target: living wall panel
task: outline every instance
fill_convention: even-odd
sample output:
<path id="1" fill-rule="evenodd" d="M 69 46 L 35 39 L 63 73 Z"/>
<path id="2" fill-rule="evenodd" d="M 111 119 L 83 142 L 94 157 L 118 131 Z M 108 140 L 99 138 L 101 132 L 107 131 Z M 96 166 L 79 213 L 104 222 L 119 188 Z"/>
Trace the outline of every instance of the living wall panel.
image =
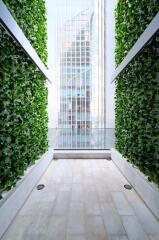
<path id="1" fill-rule="evenodd" d="M 43 0 L 21 0 L 19 1 L 15 0 L 9 1 L 11 0 L 6 0 L 2 1 L 4 2 L 10 11 L 12 15 L 22 30 L 41 59 L 46 65 L 47 61 L 47 39 L 46 18 L 46 14 L 45 1 Z"/>
<path id="2" fill-rule="evenodd" d="M 159 73 L 159 33 L 157 33 L 139 54 L 125 69 L 116 80 L 116 148 L 132 163 L 148 176 L 149 179 L 159 184 Z M 136 41 L 159 10 L 159 1 L 119 0 L 116 9 L 116 65 L 118 66 Z"/>
<path id="3" fill-rule="evenodd" d="M 17 181 L 23 173 L 27 166 L 34 162 L 40 155 L 46 151 L 48 146 L 47 135 L 47 125 L 48 121 L 47 110 L 47 88 L 45 84 L 45 79 L 34 64 L 21 49 L 4 28 L 3 26 L 0 26 L 0 78 L 0 134 L 0 192 L 10 189 Z M 46 36 L 46 27 L 45 6 L 44 1 L 23 1 L 4 1 L 20 26 L 45 64 L 47 59 Z"/>

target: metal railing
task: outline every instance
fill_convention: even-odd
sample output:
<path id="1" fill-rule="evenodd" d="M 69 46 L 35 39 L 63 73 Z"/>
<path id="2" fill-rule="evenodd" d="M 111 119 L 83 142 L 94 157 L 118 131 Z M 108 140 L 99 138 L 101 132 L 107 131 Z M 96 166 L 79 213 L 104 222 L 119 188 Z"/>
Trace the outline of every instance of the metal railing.
<path id="1" fill-rule="evenodd" d="M 71 149 L 82 150 L 105 150 L 114 147 L 115 142 L 115 138 L 114 129 L 112 128 L 100 128 L 102 129 L 96 128 L 73 128 L 75 129 L 67 128 L 56 128 L 58 129 L 53 128 L 49 128 L 48 133 L 49 142 L 49 146 L 55 149 L 62 150 L 66 149 L 71 150 Z"/>

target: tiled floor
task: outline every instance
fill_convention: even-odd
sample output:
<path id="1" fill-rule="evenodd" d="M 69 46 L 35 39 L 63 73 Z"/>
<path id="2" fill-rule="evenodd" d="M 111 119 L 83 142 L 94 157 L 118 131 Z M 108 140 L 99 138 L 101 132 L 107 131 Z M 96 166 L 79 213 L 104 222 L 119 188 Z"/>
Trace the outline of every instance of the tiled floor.
<path id="1" fill-rule="evenodd" d="M 45 188 L 39 192 L 35 188 L 30 196 L 2 239 L 5 240 L 159 240 L 159 224 L 157 221 L 138 196 L 134 190 L 127 190 L 122 186 L 127 182 L 112 161 L 104 160 L 60 160 L 52 162 L 49 168 L 39 182 L 45 184 Z"/>

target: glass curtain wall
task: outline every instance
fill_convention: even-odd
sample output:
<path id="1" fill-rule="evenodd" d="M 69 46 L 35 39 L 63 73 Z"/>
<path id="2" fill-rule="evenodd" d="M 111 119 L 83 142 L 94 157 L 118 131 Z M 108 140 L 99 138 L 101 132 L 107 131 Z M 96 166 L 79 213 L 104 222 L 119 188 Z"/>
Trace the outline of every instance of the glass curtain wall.
<path id="1" fill-rule="evenodd" d="M 105 120 L 104 92 L 105 90 L 104 67 L 104 0 L 54 0 L 56 9 L 56 33 L 55 56 L 56 80 L 58 84 L 58 100 L 58 127 L 58 136 L 59 148 L 74 148 L 81 149 L 89 147 L 91 142 L 93 132 L 91 129 L 97 129 L 97 138 L 99 134 L 101 135 L 99 128 L 104 128 Z"/>

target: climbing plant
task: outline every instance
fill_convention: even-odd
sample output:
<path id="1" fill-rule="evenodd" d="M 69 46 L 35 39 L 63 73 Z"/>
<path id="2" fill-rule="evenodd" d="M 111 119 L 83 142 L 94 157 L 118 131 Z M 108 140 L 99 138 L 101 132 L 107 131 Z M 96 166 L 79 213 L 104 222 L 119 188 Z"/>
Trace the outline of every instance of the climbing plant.
<path id="1" fill-rule="evenodd" d="M 153 181 L 159 185 L 159 31 L 149 42 L 139 54 L 124 70 L 116 79 L 116 122 L 115 126 L 116 138 L 116 147 L 124 157 L 125 157 L 132 163 L 140 169 L 143 173 L 147 175 L 149 180 Z M 136 41 L 159 10 L 159 1 L 145 0 L 142 1 L 138 0 L 119 0 L 116 9 L 116 54 L 115 58 L 117 67 L 118 66 Z"/>
<path id="2" fill-rule="evenodd" d="M 11 0 L 13 1 L 8 0 L 4 0 L 4 2 L 12 14 L 14 18 L 20 27 L 23 31 L 25 35 L 29 40 L 31 44 L 36 50 L 42 61 L 46 64 L 47 60 L 47 47 L 46 49 L 47 43 L 46 20 L 46 16 L 45 1 L 43 0 Z"/>
<path id="3" fill-rule="evenodd" d="M 47 112 L 47 89 L 44 76 L 40 72 L 35 65 L 23 51 L 19 45 L 12 38 L 4 27 L 0 25 L 0 90 L 0 193 L 11 188 L 23 174 L 28 165 L 32 164 L 42 154 L 46 151 L 48 146 L 47 137 L 47 125 L 48 121 Z M 45 5 L 43 0 L 26 1 L 24 0 L 19 1 L 15 0 L 11 1 L 5 0 L 6 5 L 21 28 L 44 63 L 46 64 L 47 57 L 46 38 L 46 28 Z"/>

